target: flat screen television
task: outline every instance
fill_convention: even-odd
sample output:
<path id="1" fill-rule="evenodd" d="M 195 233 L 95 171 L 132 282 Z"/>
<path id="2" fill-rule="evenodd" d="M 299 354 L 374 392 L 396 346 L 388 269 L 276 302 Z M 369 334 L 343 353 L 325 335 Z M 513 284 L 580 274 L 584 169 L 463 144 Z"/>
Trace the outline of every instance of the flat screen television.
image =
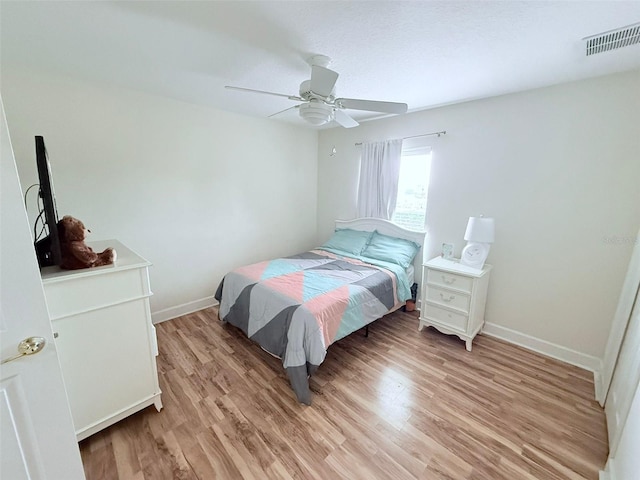
<path id="1" fill-rule="evenodd" d="M 60 241 L 57 228 L 58 218 L 56 203 L 50 166 L 43 136 L 35 136 L 35 141 L 36 159 L 39 181 L 39 196 L 42 201 L 42 207 L 35 224 L 37 225 L 39 220 L 44 220 L 44 226 L 42 232 L 45 236 L 41 238 L 41 234 L 35 239 L 35 248 L 38 261 L 40 268 L 55 265 L 60 265 L 61 261 L 61 252 Z"/>

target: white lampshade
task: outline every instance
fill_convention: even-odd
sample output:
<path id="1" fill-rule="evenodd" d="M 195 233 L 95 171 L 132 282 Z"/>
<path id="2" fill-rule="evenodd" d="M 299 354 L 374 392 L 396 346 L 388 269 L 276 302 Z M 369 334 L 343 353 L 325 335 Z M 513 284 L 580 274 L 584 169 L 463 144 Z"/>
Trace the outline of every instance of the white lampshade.
<path id="1" fill-rule="evenodd" d="M 495 238 L 495 224 L 493 218 L 481 217 L 470 217 L 468 223 L 464 237 L 468 242 L 485 243 L 493 243 Z"/>

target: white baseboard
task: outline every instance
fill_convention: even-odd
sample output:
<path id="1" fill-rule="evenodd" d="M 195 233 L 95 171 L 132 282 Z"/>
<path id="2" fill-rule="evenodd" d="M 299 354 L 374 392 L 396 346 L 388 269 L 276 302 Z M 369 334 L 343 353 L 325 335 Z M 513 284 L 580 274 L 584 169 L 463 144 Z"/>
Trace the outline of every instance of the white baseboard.
<path id="1" fill-rule="evenodd" d="M 599 480 L 616 480 L 615 467 L 615 463 L 613 458 L 609 458 L 606 464 L 604 469 L 599 472 Z"/>
<path id="2" fill-rule="evenodd" d="M 495 337 L 545 355 L 585 369 L 594 372 L 594 382 L 597 390 L 602 364 L 602 359 L 589 355 L 543 340 L 528 335 L 493 323 L 485 323 L 481 333 Z"/>
<path id="3" fill-rule="evenodd" d="M 218 301 L 212 296 L 211 296 L 169 308 L 154 312 L 151 313 L 153 325 L 159 323 L 207 308 L 218 305 Z"/>

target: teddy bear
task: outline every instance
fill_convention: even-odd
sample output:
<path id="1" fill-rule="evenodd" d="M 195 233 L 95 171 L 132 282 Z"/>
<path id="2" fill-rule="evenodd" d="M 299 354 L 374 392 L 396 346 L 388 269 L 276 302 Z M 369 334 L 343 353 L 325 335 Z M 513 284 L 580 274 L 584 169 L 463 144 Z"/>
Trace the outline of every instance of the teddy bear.
<path id="1" fill-rule="evenodd" d="M 61 255 L 61 268 L 70 270 L 102 266 L 115 263 L 117 257 L 116 252 L 113 248 L 108 248 L 99 253 L 94 252 L 92 248 L 85 244 L 85 239 L 90 232 L 81 221 L 69 215 L 65 215 L 57 224 L 59 239 L 60 237 Z"/>

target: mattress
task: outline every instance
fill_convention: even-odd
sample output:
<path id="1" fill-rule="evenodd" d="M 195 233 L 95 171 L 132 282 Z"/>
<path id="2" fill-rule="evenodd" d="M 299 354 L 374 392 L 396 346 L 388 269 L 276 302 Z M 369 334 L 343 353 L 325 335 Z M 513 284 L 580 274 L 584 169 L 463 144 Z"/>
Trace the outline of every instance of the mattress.
<path id="1" fill-rule="evenodd" d="M 236 326 L 268 352 L 282 359 L 295 394 L 301 403 L 310 404 L 312 399 L 307 379 L 323 361 L 329 345 L 399 307 L 410 294 L 404 268 L 390 264 L 385 268 L 318 249 L 292 256 L 241 267 L 230 272 L 224 277 L 214 297 L 220 301 L 219 313 L 222 320 Z"/>

